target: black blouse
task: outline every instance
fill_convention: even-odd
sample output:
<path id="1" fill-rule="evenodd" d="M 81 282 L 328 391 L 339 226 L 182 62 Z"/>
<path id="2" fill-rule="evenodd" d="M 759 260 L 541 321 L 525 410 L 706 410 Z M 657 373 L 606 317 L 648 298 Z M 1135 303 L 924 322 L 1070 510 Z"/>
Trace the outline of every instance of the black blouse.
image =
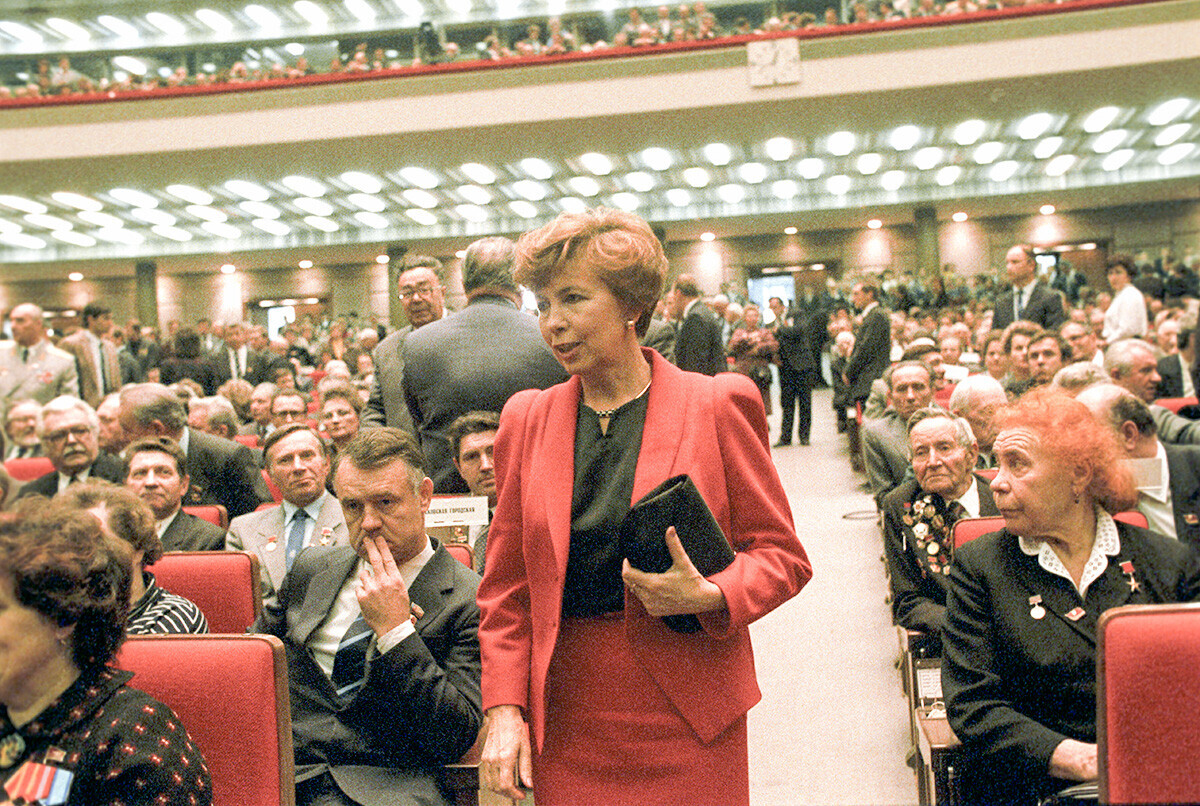
<path id="1" fill-rule="evenodd" d="M 581 402 L 578 408 L 574 454 L 574 474 L 570 547 L 564 587 L 562 612 L 564 616 L 583 617 L 621 611 L 624 606 L 624 589 L 621 577 L 622 559 L 618 538 L 619 526 L 629 510 L 647 408 L 648 395 L 644 394 L 619 407 L 609 419 L 607 433 L 601 431 L 599 416 Z"/>

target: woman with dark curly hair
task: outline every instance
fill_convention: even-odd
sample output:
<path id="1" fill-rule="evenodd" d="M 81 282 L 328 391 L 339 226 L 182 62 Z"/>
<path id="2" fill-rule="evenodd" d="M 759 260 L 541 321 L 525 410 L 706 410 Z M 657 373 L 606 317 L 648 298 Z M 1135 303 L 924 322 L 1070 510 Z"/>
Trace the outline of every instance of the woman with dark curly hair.
<path id="1" fill-rule="evenodd" d="M 125 637 L 125 621 L 129 606 L 130 556 L 128 547 L 115 537 L 106 537 L 97 518 L 88 513 L 42 502 L 22 506 L 16 514 L 0 516 L 0 776 L 8 803 L 56 803 L 74 806 L 175 804 L 192 806 L 212 804 L 211 783 L 203 758 L 170 708 L 126 684 L 132 674 L 106 666 Z"/>

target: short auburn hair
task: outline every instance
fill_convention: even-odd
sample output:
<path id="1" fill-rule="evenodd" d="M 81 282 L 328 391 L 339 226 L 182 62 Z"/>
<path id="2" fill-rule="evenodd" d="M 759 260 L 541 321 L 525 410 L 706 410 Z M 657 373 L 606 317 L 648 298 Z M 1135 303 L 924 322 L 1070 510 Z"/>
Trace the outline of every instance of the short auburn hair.
<path id="1" fill-rule="evenodd" d="M 577 263 L 593 272 L 617 299 L 633 311 L 638 337 L 645 335 L 666 276 L 667 262 L 661 243 L 648 224 L 638 216 L 623 211 L 600 207 L 580 213 L 562 213 L 547 225 L 526 233 L 517 241 L 514 264 L 514 280 L 535 290 L 545 287 L 570 264 Z"/>

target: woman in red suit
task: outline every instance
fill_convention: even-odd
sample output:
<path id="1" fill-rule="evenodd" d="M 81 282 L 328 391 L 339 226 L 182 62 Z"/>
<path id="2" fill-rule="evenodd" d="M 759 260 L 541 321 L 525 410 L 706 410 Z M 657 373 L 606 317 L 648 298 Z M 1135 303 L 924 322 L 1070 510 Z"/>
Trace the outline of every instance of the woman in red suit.
<path id="1" fill-rule="evenodd" d="M 560 217 L 517 243 L 516 278 L 537 293 L 541 333 L 572 379 L 548 390 L 520 392 L 504 408 L 495 447 L 499 500 L 489 531 L 485 576 L 479 591 L 484 706 L 491 721 L 481 767 L 487 787 L 517 800 L 532 786 L 537 804 L 746 804 L 749 798 L 745 714 L 760 699 L 747 625 L 798 593 L 812 572 L 796 536 L 787 500 L 769 455 L 766 417 L 758 390 L 743 376 L 731 373 L 710 377 L 681 371 L 640 344 L 663 283 L 667 260 L 647 223 L 628 213 L 601 209 Z M 671 527 L 664 535 L 674 563 L 664 574 L 640 573 L 621 558 L 616 530 L 631 504 L 664 481 L 683 472 L 691 477 L 737 553 L 732 565 L 708 578 L 698 574 Z M 660 616 L 696 613 L 703 629 L 693 633 L 673 632 Z"/>

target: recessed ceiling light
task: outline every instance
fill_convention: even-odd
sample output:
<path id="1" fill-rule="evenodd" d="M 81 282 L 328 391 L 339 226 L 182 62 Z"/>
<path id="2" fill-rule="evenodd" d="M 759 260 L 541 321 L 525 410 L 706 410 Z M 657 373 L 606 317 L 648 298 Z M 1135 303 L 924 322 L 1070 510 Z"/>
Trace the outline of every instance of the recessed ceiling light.
<path id="1" fill-rule="evenodd" d="M 108 194 L 119 201 L 132 207 L 147 208 L 154 208 L 158 206 L 158 200 L 154 197 L 141 191 L 127 188 L 116 188 L 111 190 Z"/>
<path id="2" fill-rule="evenodd" d="M 375 261 L 378 265 L 385 265 L 389 264 L 390 260 L 390 256 L 386 254 L 380 254 L 376 256 Z"/>
<path id="3" fill-rule="evenodd" d="M 1186 123 L 1179 123 L 1164 128 L 1155 138 L 1154 142 L 1156 146 L 1165 147 L 1174 143 L 1190 130 L 1190 124 Z"/>
<path id="4" fill-rule="evenodd" d="M 944 154 L 941 148 L 934 146 L 928 146 L 917 151 L 913 158 L 913 164 L 920 170 L 925 171 L 930 170 L 942 162 Z"/>
<path id="5" fill-rule="evenodd" d="M 1003 144 L 996 141 L 990 141 L 981 144 L 974 149 L 973 158 L 976 163 L 981 165 L 993 163 L 1003 153 Z"/>
<path id="6" fill-rule="evenodd" d="M 22 227 L 18 224 L 7 219 L 0 218 L 0 234 L 14 234 L 22 231 Z"/>
<path id="7" fill-rule="evenodd" d="M 1101 132 L 1113 123 L 1120 111 L 1118 107 L 1112 106 L 1106 106 L 1095 110 L 1086 117 L 1082 125 L 1085 132 L 1092 133 Z"/>
<path id="8" fill-rule="evenodd" d="M 798 228 L 794 226 L 789 226 L 784 229 L 784 233 L 787 235 L 796 235 L 798 232 Z"/>
<path id="9" fill-rule="evenodd" d="M 668 170 L 674 163 L 674 158 L 668 150 L 660 147 L 652 147 L 646 149 L 641 152 L 641 158 L 644 164 L 652 170 L 661 171 Z"/>
<path id="10" fill-rule="evenodd" d="M 310 0 L 298 0 L 293 5 L 294 10 L 311 25 L 319 27 L 327 25 L 329 21 L 329 17 L 326 11 Z"/>
<path id="11" fill-rule="evenodd" d="M 460 165 L 460 171 L 466 176 L 474 182 L 481 185 L 486 185 L 493 184 L 497 179 L 496 173 L 489 167 L 480 163 L 471 162 Z"/>
<path id="12" fill-rule="evenodd" d="M 187 31 L 186 26 L 176 18 L 164 13 L 155 11 L 146 14 L 146 21 L 156 28 L 164 34 L 170 37 L 177 38 L 183 37 Z"/>
<path id="13" fill-rule="evenodd" d="M 72 229 L 73 225 L 68 221 L 62 218 L 54 216 L 42 214 L 31 214 L 24 215 L 24 220 L 31 224 L 45 229 L 54 230 L 67 230 Z"/>
<path id="14" fill-rule="evenodd" d="M 454 208 L 458 215 L 467 220 L 478 223 L 485 221 L 488 217 L 488 212 L 481 206 L 477 204 L 459 204 Z"/>
<path id="15" fill-rule="evenodd" d="M 1147 121 L 1154 126 L 1162 126 L 1170 123 L 1183 114 L 1192 101 L 1187 98 L 1176 98 L 1159 104 L 1147 115 Z"/>
<path id="16" fill-rule="evenodd" d="M 143 76 L 148 72 L 148 66 L 143 62 L 133 57 L 124 55 L 113 57 L 112 63 L 117 67 L 125 71 L 136 75 Z"/>
<path id="17" fill-rule="evenodd" d="M 527 200 L 532 201 L 540 201 L 544 199 L 548 196 L 548 190 L 545 185 L 540 182 L 532 180 L 519 180 L 512 185 L 513 191 Z"/>
<path id="18" fill-rule="evenodd" d="M 692 167 L 684 170 L 682 175 L 685 182 L 692 187 L 697 188 L 701 188 L 707 186 L 711 181 L 710 176 L 707 170 L 699 167 Z"/>
<path id="19" fill-rule="evenodd" d="M 485 205 L 491 202 L 493 197 L 491 192 L 478 185 L 464 185 L 459 187 L 456 192 L 459 196 L 476 205 Z"/>
<path id="20" fill-rule="evenodd" d="M 937 183 L 942 186 L 949 186 L 959 179 L 962 173 L 962 168 L 956 165 L 949 165 L 938 169 L 935 179 Z"/>
<path id="21" fill-rule="evenodd" d="M 280 19 L 273 11 L 261 5 L 255 4 L 250 4 L 243 9 L 243 13 L 252 20 L 259 26 L 263 28 L 278 28 L 281 24 Z"/>
<path id="22" fill-rule="evenodd" d="M 1015 160 L 1004 160 L 993 164 L 989 171 L 989 177 L 992 182 L 1001 183 L 1008 181 L 1017 172 L 1019 165 Z"/>
<path id="23" fill-rule="evenodd" d="M 1033 150 L 1034 156 L 1038 159 L 1048 159 L 1055 154 L 1062 145 L 1064 141 L 1063 137 L 1056 136 L 1052 136 L 1043 139 L 1037 143 Z"/>
<path id="24" fill-rule="evenodd" d="M 666 197 L 669 203 L 675 207 L 686 207 L 690 205 L 692 201 L 692 194 L 688 190 L 680 188 L 673 188 L 666 191 Z"/>
<path id="25" fill-rule="evenodd" d="M 415 166 L 410 166 L 400 169 L 399 174 L 408 183 L 422 189 L 429 190 L 437 187 L 440 183 L 439 179 L 436 174 L 426 168 Z"/>
<path id="26" fill-rule="evenodd" d="M 276 236 L 283 236 L 291 233 L 291 228 L 283 222 L 272 219 L 257 218 L 251 222 L 253 226 L 263 231 Z"/>
<path id="27" fill-rule="evenodd" d="M 458 250 L 455 254 L 458 259 L 462 259 L 465 258 L 467 253 L 466 250 Z"/>
<path id="28" fill-rule="evenodd" d="M 517 215 L 526 219 L 535 218 L 538 214 L 538 210 L 536 206 L 530 202 L 525 200 L 514 200 L 509 202 L 509 208 Z"/>
<path id="29" fill-rule="evenodd" d="M 889 138 L 889 142 L 893 149 L 900 151 L 907 151 L 914 147 L 919 140 L 921 133 L 919 128 L 914 125 L 903 125 L 894 129 Z"/>
<path id="30" fill-rule="evenodd" d="M 703 232 L 700 236 L 700 240 L 706 242 L 711 242 L 715 240 L 715 234 L 711 232 Z"/>
<path id="31" fill-rule="evenodd" d="M 230 34 L 234 29 L 234 24 L 224 15 L 214 10 L 206 8 L 195 10 L 194 16 L 202 23 L 218 34 Z"/>
<path id="32" fill-rule="evenodd" d="M 312 178 L 300 175 L 290 175 L 282 179 L 281 183 L 301 196 L 318 197 L 325 195 L 327 189 L 324 184 Z"/>
<path id="33" fill-rule="evenodd" d="M 130 211 L 131 216 L 143 222 L 154 225 L 167 226 L 174 226 L 177 221 L 175 216 L 165 211 L 152 208 L 136 208 Z"/>
<path id="34" fill-rule="evenodd" d="M 219 238 L 226 240 L 236 240 L 242 237 L 242 231 L 238 228 L 227 223 L 216 221 L 206 221 L 200 224 L 201 228 Z"/>
<path id="35" fill-rule="evenodd" d="M 247 200 L 254 201 L 265 201 L 270 198 L 271 194 L 267 189 L 256 183 L 244 180 L 229 180 L 224 183 L 224 187 L 230 192 Z"/>
<path id="36" fill-rule="evenodd" d="M 703 151 L 705 158 L 713 165 L 718 167 L 728 165 L 732 160 L 732 150 L 728 144 L 718 142 L 714 142 L 704 146 Z"/>
<path id="37" fill-rule="evenodd" d="M 46 248 L 47 244 L 45 240 L 23 233 L 14 233 L 0 236 L 1 241 L 17 248 L 34 250 Z"/>
<path id="38" fill-rule="evenodd" d="M 640 192 L 648 192 L 654 188 L 656 183 L 654 177 L 649 173 L 642 171 L 637 171 L 626 174 L 625 179 L 626 184 L 633 190 Z"/>
<path id="39" fill-rule="evenodd" d="M 57 202 L 80 210 L 97 212 L 103 208 L 103 204 L 96 200 L 77 193 L 69 192 L 57 192 L 51 194 L 51 198 Z"/>
<path id="40" fill-rule="evenodd" d="M 1064 154 L 1053 158 L 1046 166 L 1045 171 L 1048 176 L 1056 177 L 1064 174 L 1075 164 L 1077 159 L 1074 155 Z"/>
<path id="41" fill-rule="evenodd" d="M 45 20 L 46 25 L 69 40 L 80 41 L 86 41 L 91 39 L 91 34 L 88 30 L 73 22 L 65 19 L 54 17 L 50 17 Z"/>
<path id="42" fill-rule="evenodd" d="M 983 135 L 986 129 L 986 125 L 983 120 L 971 119 L 962 122 L 955 127 L 953 135 L 954 141 L 958 144 L 964 146 L 970 146 L 977 142 Z"/>
<path id="43" fill-rule="evenodd" d="M 636 209 L 640 206 L 640 200 L 635 194 L 627 192 L 620 192 L 615 194 L 611 197 L 613 204 L 619 208 L 628 211 L 632 211 Z"/>
<path id="44" fill-rule="evenodd" d="M 1039 211 L 1041 215 L 1053 215 L 1056 210 L 1055 206 L 1050 204 L 1045 204 L 1040 207 Z"/>
<path id="45" fill-rule="evenodd" d="M 226 263 L 221 266 L 220 269 L 221 273 L 226 274 L 231 274 L 236 271 L 236 267 L 234 264 Z"/>
<path id="46" fill-rule="evenodd" d="M 344 4 L 346 8 L 354 17 L 360 21 L 369 23 L 375 21 L 377 14 L 375 9 L 364 0 L 344 0 Z"/>
<path id="47" fill-rule="evenodd" d="M 856 167 L 859 172 L 864 175 L 872 175 L 879 171 L 882 164 L 882 156 L 877 153 L 869 152 L 860 155 L 856 161 Z"/>
<path id="48" fill-rule="evenodd" d="M 822 159 L 814 157 L 810 157 L 799 160 L 796 165 L 796 169 L 799 175 L 805 179 L 812 180 L 819 178 L 824 172 L 824 163 Z"/>
<path id="49" fill-rule="evenodd" d="M 354 212 L 354 218 L 369 228 L 382 230 L 390 227 L 391 225 L 388 219 L 378 213 L 367 211 Z"/>
<path id="50" fill-rule="evenodd" d="M 1032 140 L 1041 137 L 1049 128 L 1053 122 L 1053 118 L 1050 114 L 1042 112 L 1029 115 L 1018 124 L 1017 133 L 1020 138 L 1026 140 Z"/>
<path id="51" fill-rule="evenodd" d="M 1165 166 L 1172 165 L 1182 160 L 1191 154 L 1195 147 L 1195 143 L 1178 143 L 1165 149 L 1159 154 L 1158 159 L 1159 163 Z"/>
<path id="52" fill-rule="evenodd" d="M 717 188 L 717 194 L 720 199 L 727 204 L 739 204 L 745 200 L 747 193 L 745 188 L 741 184 L 723 184 Z"/>
<path id="53" fill-rule="evenodd" d="M 153 232 L 161 237 L 163 237 L 180 242 L 190 241 L 193 237 L 191 233 L 178 227 L 157 225 L 151 228 Z"/>
<path id="54" fill-rule="evenodd" d="M 410 188 L 402 191 L 403 198 L 411 204 L 426 209 L 431 209 L 439 205 L 437 197 L 425 190 L 418 188 Z M 369 205 L 360 204 L 358 200 L 355 201 L 356 205 L 374 212 L 381 212 L 385 206 L 383 200 L 377 196 L 371 196 L 373 203 Z"/>
<path id="55" fill-rule="evenodd" d="M 312 215 L 304 217 L 303 221 L 311 227 L 328 233 L 336 231 L 341 228 L 338 223 L 326 217 Z"/>
<path id="56" fill-rule="evenodd" d="M 437 218 L 435 214 L 425 209 L 416 208 L 406 210 L 405 214 L 411 218 L 415 222 L 424 226 L 434 226 L 437 222 Z"/>
<path id="57" fill-rule="evenodd" d="M 314 264 L 312 260 L 305 259 L 298 262 L 298 267 L 301 269 L 311 269 Z"/>
<path id="58" fill-rule="evenodd" d="M 333 205 L 321 199 L 300 196 L 292 200 L 292 204 L 296 207 L 312 215 L 326 217 L 332 215 L 335 210 Z"/>
<path id="59" fill-rule="evenodd" d="M 764 148 L 766 155 L 771 159 L 777 161 L 784 161 L 790 158 L 794 152 L 794 143 L 790 138 L 784 137 L 775 137 L 766 141 Z"/>
<path id="60" fill-rule="evenodd" d="M 954 213 L 951 218 L 953 222 L 960 223 L 964 222 L 968 219 L 968 215 L 964 212 L 960 211 Z"/>
<path id="61" fill-rule="evenodd" d="M 39 214 L 44 214 L 48 211 L 48 207 L 42 203 L 14 195 L 0 194 L 0 204 L 28 213 Z"/>
<path id="62" fill-rule="evenodd" d="M 97 18 L 97 22 L 121 38 L 134 39 L 140 37 L 140 31 L 135 27 L 126 21 L 111 15 L 102 15 Z"/>
<path id="63" fill-rule="evenodd" d="M 829 192 L 837 196 L 841 196 L 847 194 L 851 187 L 852 182 L 850 177 L 842 174 L 830 176 L 826 183 L 826 187 Z"/>
<path id="64" fill-rule="evenodd" d="M 876 230 L 880 229 L 882 226 L 882 221 L 878 219 L 872 219 L 867 222 L 867 226 L 869 229 Z"/>
<path id="65" fill-rule="evenodd" d="M 19 23 L 4 21 L 0 21 L 0 31 L 4 32 L 26 44 L 35 45 L 41 45 L 44 41 L 44 37 L 36 31 L 26 26 Z"/>
<path id="66" fill-rule="evenodd" d="M 51 233 L 51 237 L 66 243 L 81 247 L 90 247 L 96 245 L 96 239 L 85 234 L 68 230 L 58 230 Z"/>
<path id="67" fill-rule="evenodd" d="M 596 175 L 607 175 L 611 173 L 613 169 L 612 161 L 605 155 L 597 152 L 589 152 L 579 156 L 579 162 L 582 167 L 589 172 Z"/>
<path id="68" fill-rule="evenodd" d="M 305 46 L 299 43 L 292 42 L 284 45 L 284 50 L 290 55 L 296 57 L 303 55 L 306 50 Z"/>
<path id="69" fill-rule="evenodd" d="M 175 197 L 191 204 L 200 205 L 209 205 L 213 203 L 214 199 L 212 195 L 206 191 L 186 184 L 173 184 L 167 186 L 165 189 L 167 193 Z"/>
<path id="70" fill-rule="evenodd" d="M 125 222 L 121 219 L 108 213 L 92 211 L 81 211 L 76 216 L 85 222 L 101 228 L 119 228 L 123 227 Z"/>
<path id="71" fill-rule="evenodd" d="M 267 203 L 254 201 L 245 201 L 238 204 L 239 208 L 252 217 L 256 218 L 277 219 L 281 217 L 281 211 L 275 206 Z"/>
<path id="72" fill-rule="evenodd" d="M 215 222 L 225 222 L 229 217 L 223 211 L 201 205 L 189 205 L 184 209 L 191 215 L 206 221 Z"/>
<path id="73" fill-rule="evenodd" d="M 793 180 L 786 179 L 774 181 L 771 185 L 771 193 L 776 197 L 782 199 L 790 199 L 796 197 L 799 192 L 799 184 Z"/>
<path id="74" fill-rule="evenodd" d="M 590 177 L 578 176 L 568 180 L 568 185 L 577 193 L 586 197 L 593 197 L 599 194 L 600 190 L 600 186 L 598 182 Z"/>
<path id="75" fill-rule="evenodd" d="M 386 202 L 378 196 L 365 193 L 354 193 L 347 196 L 347 201 L 361 209 L 373 212 L 380 212 L 386 208 Z M 416 191 L 409 189 L 406 193 L 414 192 L 421 193 L 426 193 L 423 191 Z"/>
<path id="76" fill-rule="evenodd" d="M 361 173 L 361 170 L 349 170 L 337 178 L 340 179 L 356 191 L 360 191 L 366 193 L 377 193 L 383 190 L 383 182 L 380 182 L 374 175 Z M 468 166 L 463 166 L 464 170 Z"/>
<path id="77" fill-rule="evenodd" d="M 766 166 L 758 162 L 750 162 L 742 164 L 738 167 L 737 172 L 742 181 L 748 184 L 759 184 L 765 180 L 768 172 Z"/>
<path id="78" fill-rule="evenodd" d="M 905 183 L 906 176 L 905 172 L 901 170 L 891 170 L 884 173 L 880 179 L 880 184 L 886 191 L 896 191 Z"/>
<path id="79" fill-rule="evenodd" d="M 1133 149 L 1126 148 L 1117 150 L 1107 155 L 1101 163 L 1101 167 L 1107 171 L 1115 171 L 1119 170 L 1123 167 L 1132 159 L 1135 154 Z"/>
<path id="80" fill-rule="evenodd" d="M 832 154 L 836 156 L 845 156 L 851 153 L 854 149 L 857 143 L 857 139 L 854 133 L 844 130 L 833 133 L 826 138 L 826 149 Z"/>
<path id="81" fill-rule="evenodd" d="M 583 213 L 587 210 L 587 206 L 584 201 L 576 197 L 563 197 L 558 200 L 558 204 L 564 212 L 575 214 Z"/>
<path id="82" fill-rule="evenodd" d="M 1093 150 L 1097 153 L 1102 154 L 1106 154 L 1114 150 L 1124 143 L 1129 133 L 1122 129 L 1114 129 L 1104 132 L 1096 137 L 1093 143 Z"/>
<path id="83" fill-rule="evenodd" d="M 80 272 L 72 272 L 68 274 L 68 279 L 73 282 L 79 282 L 84 279 L 84 275 Z"/>

